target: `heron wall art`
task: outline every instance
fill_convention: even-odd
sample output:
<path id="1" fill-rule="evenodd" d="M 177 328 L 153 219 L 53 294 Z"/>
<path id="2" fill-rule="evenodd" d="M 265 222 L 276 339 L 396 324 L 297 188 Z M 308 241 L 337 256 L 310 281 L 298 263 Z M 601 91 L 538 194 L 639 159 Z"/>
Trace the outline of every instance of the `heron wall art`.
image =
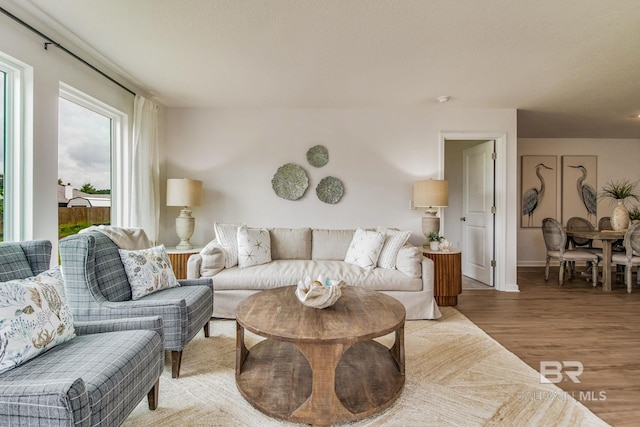
<path id="1" fill-rule="evenodd" d="M 575 216 L 585 218 L 596 227 L 597 221 L 597 156 L 562 156 L 562 221 L 565 225 L 568 219 Z"/>
<path id="2" fill-rule="evenodd" d="M 543 219 L 547 217 L 557 218 L 557 156 L 533 156 L 523 155 L 521 166 L 521 227 L 526 228 L 541 227 Z"/>

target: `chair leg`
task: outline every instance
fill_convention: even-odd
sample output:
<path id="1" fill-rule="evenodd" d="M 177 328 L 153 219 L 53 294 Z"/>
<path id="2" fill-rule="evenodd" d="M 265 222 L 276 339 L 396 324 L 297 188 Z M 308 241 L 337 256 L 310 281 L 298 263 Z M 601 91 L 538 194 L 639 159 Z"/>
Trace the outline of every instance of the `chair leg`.
<path id="1" fill-rule="evenodd" d="M 627 292 L 631 294 L 632 282 L 632 265 L 629 265 L 625 266 L 625 281 L 627 288 Z"/>
<path id="2" fill-rule="evenodd" d="M 203 328 L 204 330 L 204 336 L 206 337 L 210 337 L 210 321 L 207 321 L 204 326 Z"/>
<path id="3" fill-rule="evenodd" d="M 564 275 L 565 265 L 565 261 L 561 261 L 560 263 L 559 276 L 559 285 L 562 286 L 563 284 Z"/>
<path id="4" fill-rule="evenodd" d="M 597 285 L 598 267 L 598 263 L 597 261 L 593 261 L 592 264 L 592 277 L 593 287 L 596 287 Z"/>
<path id="5" fill-rule="evenodd" d="M 545 281 L 548 281 L 549 275 L 550 262 L 550 258 L 548 257 L 546 258 L 545 273 L 545 277 L 544 275 Z"/>
<path id="6" fill-rule="evenodd" d="M 156 410 L 158 402 L 159 390 L 159 379 L 158 379 L 152 388 L 148 393 L 147 398 L 148 396 L 148 406 L 150 410 Z"/>
<path id="7" fill-rule="evenodd" d="M 173 351 L 171 352 L 172 360 L 172 378 L 175 378 L 174 379 L 179 377 L 181 362 L 182 355 L 182 351 Z"/>

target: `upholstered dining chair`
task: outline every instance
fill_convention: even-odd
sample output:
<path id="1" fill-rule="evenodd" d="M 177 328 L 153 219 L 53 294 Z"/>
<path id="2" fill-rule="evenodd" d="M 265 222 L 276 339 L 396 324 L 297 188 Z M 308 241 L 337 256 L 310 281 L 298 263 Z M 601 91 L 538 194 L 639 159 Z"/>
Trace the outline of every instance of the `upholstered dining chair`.
<path id="1" fill-rule="evenodd" d="M 601 248 L 593 248 L 593 239 L 576 237 L 568 237 L 569 248 L 574 249 L 579 249 L 588 251 L 596 253 L 601 252 Z M 587 219 L 580 217 L 572 217 L 567 221 L 566 228 L 567 230 L 588 231 L 594 230 L 594 226 Z"/>
<path id="2" fill-rule="evenodd" d="M 625 249 L 625 253 L 614 253 L 612 256 L 612 263 L 623 266 L 625 270 L 625 283 L 627 288 L 627 292 L 631 294 L 632 286 L 632 270 L 633 266 L 640 266 L 640 223 L 636 223 L 631 225 L 625 234 L 623 241 L 623 245 Z M 640 284 L 640 275 L 637 271 L 637 284 Z"/>
<path id="3" fill-rule="evenodd" d="M 61 264 L 70 305 L 74 318 L 81 321 L 112 319 L 127 317 L 158 316 L 162 318 L 164 329 L 164 350 L 171 351 L 172 363 L 172 378 L 179 378 L 183 349 L 199 331 L 203 327 L 205 336 L 209 337 L 209 323 L 213 310 L 213 286 L 210 278 L 178 281 L 180 286 L 161 290 L 134 300 L 131 287 L 119 251 L 119 247 L 106 235 L 97 231 L 93 231 L 67 237 L 59 241 Z"/>
<path id="4" fill-rule="evenodd" d="M 591 265 L 592 269 L 592 280 L 594 288 L 597 283 L 597 279 L 599 258 L 596 254 L 586 251 L 578 249 L 568 249 L 566 232 L 560 222 L 552 218 L 545 218 L 542 222 L 542 230 L 546 248 L 545 280 L 548 280 L 551 259 L 557 259 L 560 265 L 559 272 L 559 286 L 563 284 L 565 268 L 569 267 L 569 279 L 573 277 L 573 268 L 576 262 L 584 262 Z"/>

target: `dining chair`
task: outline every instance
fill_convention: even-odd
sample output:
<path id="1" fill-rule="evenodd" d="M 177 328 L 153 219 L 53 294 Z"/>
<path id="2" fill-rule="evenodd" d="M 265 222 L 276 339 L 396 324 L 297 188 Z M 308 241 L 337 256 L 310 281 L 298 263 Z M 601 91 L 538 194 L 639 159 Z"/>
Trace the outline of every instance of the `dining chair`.
<path id="1" fill-rule="evenodd" d="M 617 265 L 624 266 L 625 282 L 627 288 L 627 292 L 631 294 L 632 286 L 632 270 L 633 266 L 640 266 L 640 223 L 636 223 L 631 225 L 627 231 L 623 240 L 623 244 L 625 249 L 625 253 L 614 253 L 612 256 L 612 262 Z M 636 271 L 637 279 L 637 284 L 640 284 L 640 275 Z"/>
<path id="2" fill-rule="evenodd" d="M 542 230 L 546 248 L 545 280 L 548 280 L 551 259 L 557 259 L 560 265 L 559 272 L 559 285 L 562 286 L 564 277 L 565 268 L 569 267 L 569 280 L 573 277 L 575 262 L 584 262 L 591 265 L 592 279 L 593 286 L 595 287 L 597 283 L 599 257 L 595 254 L 581 249 L 568 249 L 566 232 L 560 222 L 553 218 L 545 218 L 542 222 Z"/>

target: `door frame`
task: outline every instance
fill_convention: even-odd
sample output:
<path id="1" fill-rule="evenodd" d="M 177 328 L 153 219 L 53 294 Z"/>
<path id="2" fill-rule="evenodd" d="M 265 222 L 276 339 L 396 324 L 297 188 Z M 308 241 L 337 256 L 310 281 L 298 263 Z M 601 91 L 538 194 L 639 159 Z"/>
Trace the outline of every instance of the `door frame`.
<path id="1" fill-rule="evenodd" d="M 518 291 L 518 289 L 510 289 L 506 281 L 507 273 L 506 259 L 507 215 L 506 202 L 505 198 L 507 193 L 507 135 L 503 132 L 466 132 L 444 131 L 439 133 L 439 167 L 443 172 L 445 161 L 444 157 L 446 140 L 494 140 L 496 156 L 495 168 L 494 197 L 496 209 L 494 230 L 496 266 L 494 272 L 494 284 L 496 290 L 505 291 Z"/>

